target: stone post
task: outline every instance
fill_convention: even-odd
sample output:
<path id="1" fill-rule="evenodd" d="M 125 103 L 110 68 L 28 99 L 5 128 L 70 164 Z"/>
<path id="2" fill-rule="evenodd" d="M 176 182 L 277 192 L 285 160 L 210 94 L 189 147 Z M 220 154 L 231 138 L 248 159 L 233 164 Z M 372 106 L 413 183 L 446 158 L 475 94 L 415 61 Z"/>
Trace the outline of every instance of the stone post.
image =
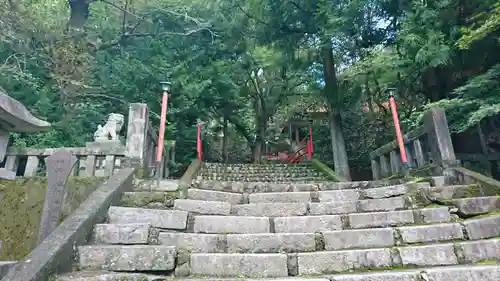
<path id="1" fill-rule="evenodd" d="M 453 176 L 453 175 L 448 168 L 460 165 L 459 164 L 456 158 L 444 110 L 440 108 L 433 108 L 424 114 L 424 124 L 428 137 L 428 141 L 429 147 L 433 161 L 439 166 L 440 172 L 446 175 Z"/>
<path id="2" fill-rule="evenodd" d="M 147 145 L 147 141 L 148 115 L 148 108 L 146 104 L 138 103 L 131 103 L 129 109 L 128 124 L 127 131 L 126 146 L 125 155 L 127 159 L 129 166 L 139 166 L 144 169 L 146 164 Z"/>
<path id="3" fill-rule="evenodd" d="M 381 171 L 379 161 L 378 163 L 377 159 L 372 159 L 371 162 L 372 172 L 372 176 L 374 180 L 380 180 L 381 178 Z"/>

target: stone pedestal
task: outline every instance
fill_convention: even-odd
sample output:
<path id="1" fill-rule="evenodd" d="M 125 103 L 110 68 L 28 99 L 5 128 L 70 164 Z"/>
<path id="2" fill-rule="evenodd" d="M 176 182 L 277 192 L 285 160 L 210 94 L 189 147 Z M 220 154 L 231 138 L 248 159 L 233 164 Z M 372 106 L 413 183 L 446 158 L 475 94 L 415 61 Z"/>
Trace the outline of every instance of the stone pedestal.
<path id="1" fill-rule="evenodd" d="M 85 170 L 89 169 L 87 173 L 89 175 L 94 175 L 100 177 L 109 176 L 109 169 L 113 170 L 113 168 L 117 166 L 120 167 L 121 165 L 121 160 L 114 157 L 114 155 L 110 155 L 103 159 L 96 159 L 96 155 L 90 155 L 86 157 L 91 159 L 85 165 Z M 97 151 L 100 150 L 108 151 L 112 151 L 117 148 L 124 147 L 119 140 L 100 140 L 93 142 L 87 142 L 86 147 Z M 107 161 L 114 161 L 113 166 L 107 167 Z M 90 162 L 94 163 L 94 167 L 91 166 Z M 91 169 L 93 172 L 89 173 Z"/>

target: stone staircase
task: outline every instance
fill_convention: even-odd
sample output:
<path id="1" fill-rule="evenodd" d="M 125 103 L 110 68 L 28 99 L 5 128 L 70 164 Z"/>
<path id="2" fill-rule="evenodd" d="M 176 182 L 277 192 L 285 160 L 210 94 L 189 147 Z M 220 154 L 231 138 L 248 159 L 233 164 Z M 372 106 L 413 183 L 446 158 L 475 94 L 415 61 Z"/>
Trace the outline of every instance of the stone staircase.
<path id="1" fill-rule="evenodd" d="M 286 164 L 258 164 L 254 165 L 250 164 L 230 164 L 226 165 L 217 163 L 205 163 L 200 172 L 198 178 L 200 180 L 230 181 L 247 182 L 264 182 L 281 183 L 300 182 L 304 183 L 311 182 L 316 182 L 327 181 L 319 171 L 315 169 L 306 162 L 305 164 L 290 165 Z"/>
<path id="2" fill-rule="evenodd" d="M 155 280 L 229 278 L 228 280 L 248 280 L 252 278 L 285 278 L 321 281 L 500 281 L 500 200 L 494 191 L 483 190 L 473 185 L 461 186 L 431 186 L 428 182 L 391 185 L 386 181 L 329 183 L 306 165 L 235 165 L 205 164 L 184 199 L 174 199 L 176 193 L 170 181 L 163 181 L 160 190 L 152 191 L 139 184 L 136 191 L 124 193 L 121 206 L 109 207 L 107 223 L 95 225 L 91 244 L 77 247 L 77 270 L 57 277 L 58 281 L 136 281 Z"/>

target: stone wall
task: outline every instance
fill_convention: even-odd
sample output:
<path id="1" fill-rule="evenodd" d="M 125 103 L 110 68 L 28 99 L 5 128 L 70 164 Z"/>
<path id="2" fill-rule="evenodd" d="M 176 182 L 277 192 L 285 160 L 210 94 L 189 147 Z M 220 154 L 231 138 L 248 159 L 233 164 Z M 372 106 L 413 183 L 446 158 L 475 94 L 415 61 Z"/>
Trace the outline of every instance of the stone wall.
<path id="1" fill-rule="evenodd" d="M 46 193 L 47 181 L 46 177 L 34 177 L 32 178 L 19 178 L 13 181 L 4 180 L 0 180 L 0 226 L 0 241 L 2 241 L 2 246 L 0 249 L 0 260 L 18 260 L 22 258 L 35 248 L 37 240 L 40 218 Z M 87 178 L 74 177 L 69 179 L 68 184 L 68 192 L 63 202 L 61 221 L 63 219 L 80 205 L 97 187 L 101 179 L 93 177 Z"/>

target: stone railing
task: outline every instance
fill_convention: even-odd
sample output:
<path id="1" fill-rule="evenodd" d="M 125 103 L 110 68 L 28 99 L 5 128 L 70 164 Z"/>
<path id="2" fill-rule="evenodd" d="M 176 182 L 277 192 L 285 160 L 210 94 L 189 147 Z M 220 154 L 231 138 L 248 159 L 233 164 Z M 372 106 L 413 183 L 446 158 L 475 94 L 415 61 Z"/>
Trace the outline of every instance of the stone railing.
<path id="1" fill-rule="evenodd" d="M 482 173 L 489 176 L 494 175 L 498 176 L 498 172 L 495 171 L 495 167 L 500 167 L 500 153 L 489 153 L 486 155 L 482 153 L 457 153 L 456 156 L 459 161 L 463 167 Z"/>
<path id="2" fill-rule="evenodd" d="M 5 170 L 15 172 L 17 176 L 29 177 L 46 175 L 45 164 L 44 159 L 57 151 L 65 150 L 76 156 L 78 161 L 74 167 L 71 175 L 75 176 L 90 177 L 94 176 L 103 177 L 108 177 L 125 167 L 129 167 L 137 165 L 142 167 L 142 176 L 149 177 L 155 174 L 157 144 L 158 136 L 152 125 L 149 121 L 148 109 L 146 104 L 136 103 L 132 103 L 129 108 L 128 127 L 125 145 L 120 144 L 119 141 L 111 142 L 97 142 L 88 143 L 86 147 L 50 148 L 22 148 L 8 147 L 5 154 L 4 166 Z M 164 144 L 163 157 L 160 168 L 161 178 L 166 178 L 168 175 L 168 162 L 172 151 Z"/>
<path id="3" fill-rule="evenodd" d="M 442 175 L 450 167 L 456 166 L 458 162 L 455 155 L 445 114 L 443 110 L 439 108 L 434 108 L 425 113 L 424 118 L 424 125 L 414 130 L 409 132 L 403 137 L 408 163 L 408 168 L 403 165 L 401 158 L 399 145 L 395 140 L 381 147 L 370 153 L 372 172 L 374 180 L 392 177 L 405 174 L 405 168 L 412 170 L 416 170 L 429 169 L 431 174 L 436 175 Z"/>
<path id="4" fill-rule="evenodd" d="M 64 148 L 19 148 L 9 147 L 6 152 L 6 158 L 4 168 L 10 171 L 16 172 L 17 176 L 29 177 L 46 175 L 44 159 L 57 151 L 65 150 L 76 156 L 78 160 L 71 175 L 87 177 L 96 176 L 102 177 L 111 175 L 123 166 L 123 159 L 125 156 L 125 147 L 109 148 L 90 148 L 86 147 Z"/>

